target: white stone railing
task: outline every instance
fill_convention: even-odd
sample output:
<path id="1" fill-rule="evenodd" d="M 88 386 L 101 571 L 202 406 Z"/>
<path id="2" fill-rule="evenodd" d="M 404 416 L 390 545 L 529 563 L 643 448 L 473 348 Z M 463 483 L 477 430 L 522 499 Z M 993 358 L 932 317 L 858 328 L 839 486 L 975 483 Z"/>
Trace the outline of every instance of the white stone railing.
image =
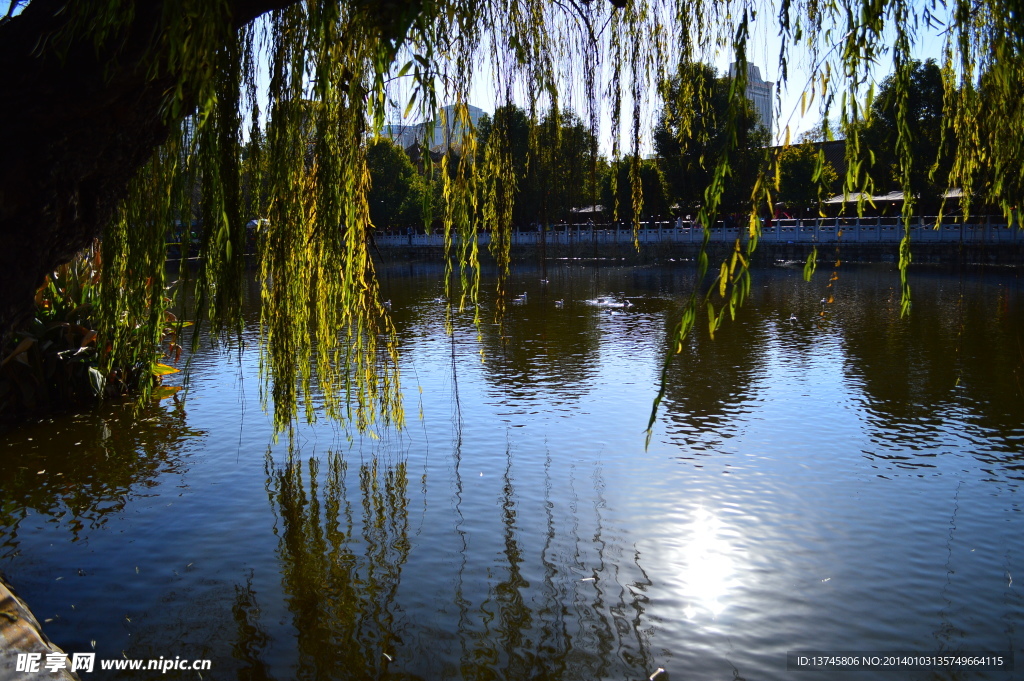
<path id="1" fill-rule="evenodd" d="M 832 244 L 838 243 L 897 243 L 903 236 L 903 227 L 899 218 L 823 218 L 811 220 L 775 220 L 762 226 L 761 243 Z M 967 223 L 945 222 L 936 230 L 936 217 L 921 216 L 912 220 L 911 243 L 1024 244 L 1024 231 L 1008 225 L 1002 217 L 979 216 Z M 544 235 L 535 229 L 515 229 L 512 236 L 512 246 L 540 245 L 542 241 L 547 245 L 620 244 L 633 243 L 632 226 L 596 225 L 588 224 L 553 224 Z M 703 229 L 685 223 L 652 221 L 644 224 L 638 235 L 641 244 L 700 243 L 703 238 Z M 409 233 L 401 230 L 385 231 L 375 233 L 375 242 L 382 247 L 443 247 L 443 234 Z M 747 227 L 726 227 L 720 220 L 711 231 L 711 242 L 732 242 L 736 239 L 747 240 Z M 483 233 L 478 236 L 480 246 L 490 243 L 490 234 Z"/>

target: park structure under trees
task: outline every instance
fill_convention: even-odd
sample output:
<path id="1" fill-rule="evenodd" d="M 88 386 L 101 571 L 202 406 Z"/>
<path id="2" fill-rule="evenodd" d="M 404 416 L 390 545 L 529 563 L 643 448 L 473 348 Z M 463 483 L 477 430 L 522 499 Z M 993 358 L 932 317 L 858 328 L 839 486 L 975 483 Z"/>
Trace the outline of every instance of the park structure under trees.
<path id="1" fill-rule="evenodd" d="M 879 63 L 892 63 L 891 100 L 884 107 L 896 132 L 889 168 L 910 200 L 916 176 L 912 128 L 913 41 L 931 31 L 946 41 L 938 66 L 944 93 L 938 152 L 949 162 L 927 161 L 934 183 L 962 187 L 964 194 L 1012 210 L 1020 201 L 1024 112 L 1019 95 L 1024 77 L 1024 25 L 1020 0 L 954 0 L 942 7 L 905 0 L 883 3 L 716 0 L 240 0 L 9 0 L 0 23 L 0 63 L 5 64 L 0 120 L 0 336 L 19 353 L 36 352 L 28 328 L 50 302 L 41 305 L 42 286 L 57 268 L 102 238 L 94 303 L 72 307 L 60 324 L 94 331 L 81 336 L 101 382 L 123 367 L 141 366 L 140 392 L 150 389 L 147 371 L 161 342 L 176 335 L 164 265 L 168 233 L 190 213 L 198 186 L 202 230 L 194 307 L 185 315 L 223 332 L 240 329 L 246 222 L 257 216 L 265 226 L 258 240 L 265 374 L 279 430 L 292 423 L 316 381 L 327 415 L 367 429 L 378 419 L 401 423 L 395 333 L 379 295 L 366 237 L 371 225 L 365 141 L 384 126 L 395 79 L 411 83 L 398 105 L 430 117 L 445 100 L 465 109 L 475 68 L 490 68 L 500 102 L 525 91 L 534 120 L 541 110 L 557 111 L 575 91 L 592 134 L 606 108 L 614 129 L 632 132 L 611 138 L 612 161 L 627 160 L 633 206 L 642 206 L 641 105 L 659 87 L 681 155 L 703 143 L 701 118 L 711 115 L 724 143 L 700 159 L 708 174 L 696 220 L 708 229 L 721 209 L 729 179 L 744 165 L 738 153 L 749 107 L 744 92 L 749 36 L 762 25 L 781 37 L 780 86 L 797 58 L 812 64 L 808 83 L 795 84 L 847 138 L 846 191 L 869 189 L 878 173 L 865 128 L 875 113 L 872 69 Z M 492 135 L 482 150 L 469 135 L 459 157 L 441 157 L 442 228 L 461 266 L 463 294 L 449 297 L 474 306 L 480 285 L 475 233 L 486 228 L 497 264 L 507 266 L 517 175 L 510 144 L 503 135 Z M 677 348 L 706 309 L 711 334 L 738 309 L 749 291 L 749 255 L 756 246 L 760 211 L 771 210 L 776 183 L 770 163 L 760 165 L 745 201 L 751 237 L 714 268 L 703 249 L 697 267 L 701 282 L 684 306 L 672 337 Z M 737 66 L 722 108 L 714 106 L 715 90 L 673 75 L 713 58 L 723 48 Z M 910 244 L 901 245 L 904 307 L 908 309 Z"/>

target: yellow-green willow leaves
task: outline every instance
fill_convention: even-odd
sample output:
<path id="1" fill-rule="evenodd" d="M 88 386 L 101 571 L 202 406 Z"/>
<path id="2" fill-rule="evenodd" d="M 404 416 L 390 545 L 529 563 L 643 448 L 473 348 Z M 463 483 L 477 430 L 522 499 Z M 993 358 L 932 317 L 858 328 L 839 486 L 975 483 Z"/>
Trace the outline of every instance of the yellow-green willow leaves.
<path id="1" fill-rule="evenodd" d="M 446 290 L 459 307 L 476 306 L 480 289 L 477 235 L 486 231 L 501 272 L 508 270 L 516 174 L 498 122 L 486 145 L 478 150 L 466 109 L 475 75 L 484 70 L 501 103 L 525 96 L 534 129 L 541 114 L 582 105 L 593 132 L 606 113 L 612 122 L 611 159 L 616 164 L 627 144 L 634 230 L 645 203 L 639 176 L 649 97 L 673 92 L 674 129 L 684 150 L 698 145 L 696 117 L 708 113 L 707 83 L 670 79 L 689 65 L 714 62 L 722 54 L 735 64 L 722 149 L 699 162 L 710 172 L 697 220 L 705 229 L 695 285 L 669 341 L 678 352 L 705 307 L 710 334 L 735 315 L 750 290 L 749 264 L 763 217 L 773 210 L 774 170 L 766 153 L 749 198 L 749 236 L 716 265 L 709 263 L 708 238 L 737 159 L 738 116 L 747 106 L 744 91 L 751 34 L 780 36 L 780 87 L 798 60 L 809 69 L 801 105 L 837 117 L 848 144 L 844 192 L 870 192 L 891 169 L 877 168 L 863 138 L 879 68 L 895 73 L 898 177 L 908 195 L 903 216 L 907 227 L 914 202 L 908 188 L 911 164 L 953 168 L 935 182 L 964 189 L 964 206 L 997 205 L 1011 218 L 1024 195 L 1024 54 L 1024 31 L 1017 7 L 1003 0 L 953 0 L 947 5 L 909 0 L 819 0 L 759 2 L 744 0 L 395 0 L 313 0 L 291 3 L 237 27 L 233 0 L 164 0 L 159 30 L 152 36 L 147 73 L 165 86 L 164 116 L 178 127 L 129 186 L 127 197 L 104 237 L 103 316 L 116 331 L 109 362 L 131 362 L 152 354 L 167 320 L 163 253 L 171 231 L 199 219 L 202 233 L 193 317 L 221 333 L 241 330 L 246 261 L 246 222 L 257 221 L 264 394 L 280 431 L 288 429 L 302 410 L 311 419 L 319 411 L 370 432 L 378 421 L 403 423 L 395 330 L 381 301 L 368 244 L 366 143 L 380 133 L 391 106 L 433 121 L 446 103 L 465 134 L 428 174 L 443 187 L 443 224 L 448 262 L 446 288 L 457 266 L 459 291 Z M 915 41 L 929 33 L 946 42 L 941 60 L 946 96 L 942 152 L 955 156 L 952 165 L 912 158 L 907 119 L 907 76 Z M 99 50 L 115 44 L 141 6 L 129 0 L 83 0 L 67 5 L 67 25 L 39 48 L 60 54 L 69 37 L 89 35 Z M 904 309 L 909 310 L 909 235 L 899 249 Z M 498 314 L 505 296 L 503 275 L 499 279 Z M 621 121 L 630 121 L 626 141 L 619 136 Z M 665 389 L 665 372 L 650 423 Z"/>

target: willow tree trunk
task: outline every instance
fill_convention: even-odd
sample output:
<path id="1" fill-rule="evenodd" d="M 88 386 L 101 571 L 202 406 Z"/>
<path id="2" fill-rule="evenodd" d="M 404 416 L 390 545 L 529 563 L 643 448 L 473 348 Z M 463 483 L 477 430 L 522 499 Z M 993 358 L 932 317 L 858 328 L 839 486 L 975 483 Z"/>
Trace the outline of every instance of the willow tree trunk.
<path id="1" fill-rule="evenodd" d="M 31 315 L 34 292 L 48 272 L 74 255 L 101 232 L 132 175 L 166 136 L 166 124 L 159 115 L 160 83 L 149 82 L 138 66 L 144 51 L 141 31 L 136 31 L 134 43 L 125 43 L 124 58 L 111 73 L 105 73 L 106 55 L 96 53 L 88 36 L 70 48 L 63 60 L 47 47 L 64 20 L 59 11 L 65 3 L 51 0 L 35 0 L 21 14 L 0 26 L 0 58 L 5 74 L 0 90 L 0 185 L 0 332 L 6 334 Z M 145 11 L 137 23 L 146 22 Z"/>
<path id="2" fill-rule="evenodd" d="M 55 35 L 68 21 L 68 0 L 32 0 L 19 15 L 0 23 L 0 194 L 0 341 L 32 315 L 34 293 L 48 273 L 99 237 L 126 193 L 128 182 L 180 121 L 166 119 L 163 106 L 167 92 L 179 83 L 179 73 L 151 74 L 150 65 L 161 56 L 153 54 L 164 26 L 165 13 L 181 10 L 181 0 L 141 0 L 135 2 L 132 23 L 98 50 L 93 35 L 71 35 L 61 56 L 53 48 Z M 422 0 L 340 0 L 357 4 L 376 18 L 380 29 L 397 40 L 422 6 Z M 226 0 L 232 22 L 237 29 L 267 11 L 291 5 L 297 0 Z M 200 84 L 182 82 L 187 114 L 190 98 Z M 110 3 L 105 0 L 93 0 L 97 10 Z"/>

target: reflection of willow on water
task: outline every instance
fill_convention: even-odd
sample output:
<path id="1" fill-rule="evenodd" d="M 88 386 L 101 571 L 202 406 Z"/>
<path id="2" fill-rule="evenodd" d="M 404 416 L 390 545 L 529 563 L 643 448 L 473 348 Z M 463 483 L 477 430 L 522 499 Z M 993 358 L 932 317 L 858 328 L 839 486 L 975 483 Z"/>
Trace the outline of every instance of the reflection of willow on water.
<path id="1" fill-rule="evenodd" d="M 88 538 L 89 532 L 103 526 L 111 515 L 119 514 L 130 500 L 156 484 L 156 479 L 165 474 L 180 475 L 187 470 L 183 458 L 186 442 L 205 434 L 187 426 L 184 405 L 174 402 L 169 408 L 154 404 L 133 415 L 132 405 L 121 404 L 58 421 L 47 421 L 21 428 L 7 435 L 2 452 L 4 475 L 0 477 L 0 559 L 18 552 L 17 525 L 30 514 L 47 517 L 67 528 L 74 541 Z"/>
<path id="2" fill-rule="evenodd" d="M 511 450 L 507 452 L 500 504 L 503 563 L 487 571 L 505 573 L 491 580 L 478 607 L 465 609 L 460 624 L 462 644 L 461 678 L 524 680 L 560 679 L 647 678 L 651 672 L 651 657 L 641 625 L 647 580 L 636 555 L 632 556 L 641 580 L 623 584 L 624 567 L 605 557 L 606 545 L 601 516 L 603 482 L 599 468 L 594 473 L 595 498 L 592 519 L 582 512 L 580 498 L 573 492 L 569 517 L 559 522 L 551 498 L 550 455 L 545 462 L 545 524 L 542 543 L 536 544 L 540 534 L 522 527 Z M 464 560 L 460 569 L 459 585 L 475 577 L 463 573 L 467 566 Z M 593 535 L 584 537 L 580 529 L 593 521 Z M 525 575 L 538 574 L 542 583 L 532 585 Z M 533 563 L 531 555 L 538 550 L 539 565 Z"/>
<path id="3" fill-rule="evenodd" d="M 529 633 L 534 625 L 534 615 L 524 599 L 524 592 L 528 593 L 530 585 L 522 575 L 523 552 L 518 539 L 516 494 L 511 472 L 512 465 L 511 452 L 506 449 L 506 465 L 502 481 L 502 495 L 500 508 L 503 544 L 505 578 L 490 588 L 487 598 L 480 607 L 485 614 L 485 636 L 478 637 L 475 653 L 471 658 L 463 660 L 463 670 L 473 669 L 477 674 L 470 674 L 469 678 L 487 678 L 487 674 L 478 674 L 482 671 L 480 663 L 485 660 L 492 665 L 499 662 L 505 676 L 512 678 L 536 678 L 540 670 L 536 657 L 527 645 Z M 496 610 L 497 620 L 493 636 L 489 630 L 491 625 L 490 615 Z M 480 655 L 485 651 L 490 654 Z"/>
<path id="4" fill-rule="evenodd" d="M 940 591 L 942 606 L 938 611 L 940 622 L 934 634 L 937 643 L 936 650 L 949 651 L 960 650 L 966 633 L 955 621 L 956 616 L 963 614 L 954 612 L 955 589 L 953 583 L 953 577 L 956 571 L 954 567 L 954 551 L 955 535 L 957 531 L 957 517 L 959 510 L 959 498 L 963 482 L 957 484 L 952 501 L 952 508 L 946 544 L 946 560 L 944 566 L 946 579 Z"/>
<path id="5" fill-rule="evenodd" d="M 267 490 L 276 515 L 283 590 L 296 635 L 297 661 L 291 677 L 303 679 L 384 678 L 551 679 L 646 678 L 653 668 L 643 625 L 647 583 L 637 555 L 621 556 L 616 549 L 623 537 L 606 535 L 602 472 L 595 468 L 592 494 L 572 495 L 564 505 L 546 495 L 544 519 L 534 525 L 517 483 L 515 455 L 507 451 L 499 495 L 493 508 L 475 506 L 470 522 L 461 521 L 459 441 L 455 441 L 454 524 L 432 530 L 441 536 L 412 550 L 409 542 L 407 467 L 405 460 L 392 463 L 383 456 L 349 466 L 341 456 L 330 454 L 324 462 L 294 460 L 279 467 L 268 464 Z M 246 662 L 251 679 L 267 678 L 261 658 L 265 645 L 254 594 L 240 587 L 236 598 L 237 656 Z M 553 488 L 550 460 L 545 467 L 547 493 Z M 451 565 L 453 573 L 434 572 L 441 562 Z"/>
<path id="6" fill-rule="evenodd" d="M 361 504 L 354 504 L 348 495 L 346 480 L 348 465 L 341 456 L 331 453 L 327 458 L 325 475 L 321 476 L 319 460 L 311 457 L 304 477 L 302 461 L 294 459 L 276 470 L 268 463 L 268 493 L 278 521 L 277 528 L 284 591 L 297 633 L 298 663 L 295 678 L 378 678 L 384 673 L 398 640 L 394 619 L 395 601 L 402 568 L 409 554 L 407 474 L 404 461 L 387 467 L 375 458 L 361 464 L 358 474 Z"/>
<path id="7" fill-rule="evenodd" d="M 681 355 L 668 369 L 664 401 L 667 429 L 673 438 L 687 444 L 689 454 L 717 448 L 715 440 L 735 428 L 735 414 L 747 402 L 758 398 L 755 383 L 762 374 L 770 356 L 770 326 L 742 317 L 731 323 L 728 333 L 716 335 L 714 341 L 705 334 L 692 334 Z"/>
<path id="8" fill-rule="evenodd" d="M 270 641 L 270 637 L 260 624 L 260 609 L 252 582 L 254 576 L 250 573 L 244 586 L 235 584 L 235 601 L 232 607 L 232 614 L 236 627 L 236 633 L 232 647 L 232 656 L 242 664 L 237 673 L 237 678 L 249 681 L 268 681 L 272 678 L 264 659 L 264 653 Z"/>

